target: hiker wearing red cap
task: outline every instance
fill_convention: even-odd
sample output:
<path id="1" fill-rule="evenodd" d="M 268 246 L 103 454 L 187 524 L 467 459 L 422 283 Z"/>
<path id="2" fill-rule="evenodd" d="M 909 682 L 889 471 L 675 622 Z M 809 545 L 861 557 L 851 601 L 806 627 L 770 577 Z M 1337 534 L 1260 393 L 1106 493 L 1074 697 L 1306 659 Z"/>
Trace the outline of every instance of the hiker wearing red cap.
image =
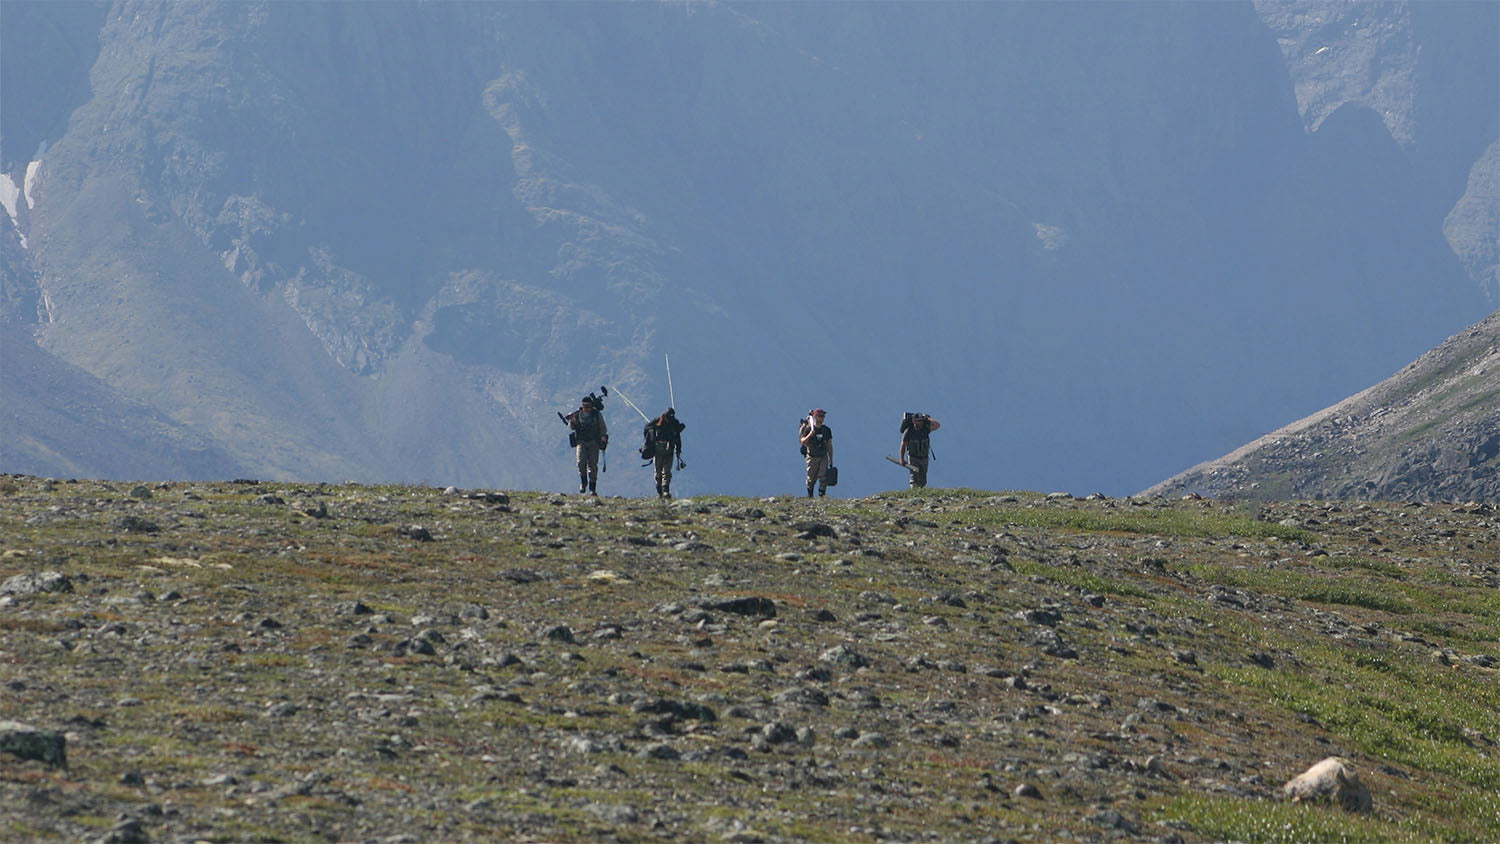
<path id="1" fill-rule="evenodd" d="M 815 484 L 818 488 L 818 495 L 825 495 L 828 484 L 828 470 L 833 464 L 832 430 L 823 423 L 827 412 L 819 408 L 810 412 L 808 418 L 802 420 L 799 429 L 801 449 L 806 461 L 806 483 L 807 497 L 813 497 Z"/>

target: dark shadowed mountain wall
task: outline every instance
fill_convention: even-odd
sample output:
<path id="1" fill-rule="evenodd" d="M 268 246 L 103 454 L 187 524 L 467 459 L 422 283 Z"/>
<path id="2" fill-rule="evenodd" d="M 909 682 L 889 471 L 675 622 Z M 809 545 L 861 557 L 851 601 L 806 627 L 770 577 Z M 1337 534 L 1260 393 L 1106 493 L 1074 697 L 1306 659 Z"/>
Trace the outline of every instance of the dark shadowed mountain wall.
<path id="1" fill-rule="evenodd" d="M 2 6 L 4 54 L 40 27 L 97 35 L 30 61 L 57 66 L 5 89 L 3 171 L 21 196 L 12 217 L 30 273 L 6 330 L 213 443 L 246 470 L 272 476 L 567 488 L 572 473 L 556 413 L 606 383 L 654 414 L 669 400 L 662 357 L 669 353 L 689 458 L 680 493 L 795 491 L 800 471 L 791 425 L 812 405 L 828 407 L 849 494 L 896 486 L 903 477 L 880 456 L 896 449 L 901 411 L 924 409 L 941 419 L 934 484 L 1127 492 L 1367 386 L 1487 311 L 1484 293 L 1443 233 L 1443 217 L 1463 201 L 1497 105 L 1470 73 L 1493 59 L 1478 37 L 1439 67 L 1407 55 L 1415 92 L 1405 135 L 1353 95 L 1310 123 L 1285 32 L 1260 4 L 739 4 L 729 3 L 443 4 L 133 3 L 72 7 L 19 1 Z M 1374 17 L 1421 40 L 1489 22 L 1485 5 L 1411 12 L 1393 3 Z M 609 491 L 642 492 L 650 483 L 631 455 L 641 419 L 616 400 Z M 40 104 L 67 94 L 73 104 L 63 125 Z M 1485 237 L 1483 201 L 1471 236 Z"/>

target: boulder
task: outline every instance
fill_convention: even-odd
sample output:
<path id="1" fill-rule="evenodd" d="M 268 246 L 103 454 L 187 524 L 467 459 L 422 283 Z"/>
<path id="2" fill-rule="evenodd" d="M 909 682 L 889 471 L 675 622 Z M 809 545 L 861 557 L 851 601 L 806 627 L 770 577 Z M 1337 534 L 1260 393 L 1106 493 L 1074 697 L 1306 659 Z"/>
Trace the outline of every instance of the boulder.
<path id="1" fill-rule="evenodd" d="M 0 721 L 0 752 L 5 752 L 25 760 L 35 760 L 57 767 L 66 767 L 66 741 L 62 734 L 14 721 Z"/>
<path id="2" fill-rule="evenodd" d="M 47 592 L 73 592 L 73 584 L 64 574 L 52 571 L 35 573 L 19 574 L 6 579 L 0 587 L 0 593 L 19 594 L 31 594 Z"/>

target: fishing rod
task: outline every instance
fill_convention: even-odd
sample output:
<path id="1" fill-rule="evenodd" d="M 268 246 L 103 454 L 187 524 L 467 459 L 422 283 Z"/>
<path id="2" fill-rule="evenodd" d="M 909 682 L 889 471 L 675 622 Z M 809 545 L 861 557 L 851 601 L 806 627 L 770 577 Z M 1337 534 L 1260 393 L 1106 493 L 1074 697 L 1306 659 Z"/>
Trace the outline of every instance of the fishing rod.
<path id="1" fill-rule="evenodd" d="M 645 413 L 622 392 L 617 387 L 614 392 L 618 396 L 630 407 L 636 411 L 642 418 L 642 419 L 648 423 L 652 421 Z"/>
<path id="2" fill-rule="evenodd" d="M 670 358 L 669 354 L 664 354 L 666 365 L 666 372 L 669 388 L 669 407 L 675 408 L 676 404 L 674 395 L 670 365 Z"/>
<path id="3" fill-rule="evenodd" d="M 652 421 L 645 413 L 616 387 L 615 393 L 629 406 L 636 411 L 649 426 Z"/>
<path id="4" fill-rule="evenodd" d="M 675 410 L 676 405 L 670 366 L 670 358 L 669 354 L 664 353 L 664 357 L 666 365 L 666 373 L 669 389 L 669 406 Z M 685 469 L 686 464 L 678 454 L 678 470 Z"/>

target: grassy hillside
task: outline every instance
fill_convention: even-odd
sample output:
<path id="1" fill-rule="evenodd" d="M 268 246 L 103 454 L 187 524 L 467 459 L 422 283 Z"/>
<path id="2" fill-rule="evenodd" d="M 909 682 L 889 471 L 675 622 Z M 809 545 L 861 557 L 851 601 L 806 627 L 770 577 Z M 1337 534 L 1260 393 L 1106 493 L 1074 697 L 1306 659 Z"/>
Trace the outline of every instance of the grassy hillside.
<path id="1" fill-rule="evenodd" d="M 22 841 L 1003 841 L 1362 842 L 1500 840 L 1500 596 L 1500 520 L 1488 506 L 1281 504 L 1244 508 L 1206 500 L 1094 499 L 952 490 L 835 500 L 704 498 L 674 502 L 420 488 L 229 483 L 141 485 L 0 477 L 0 592 L 0 717 L 66 735 L 66 767 L 0 753 L 0 839 Z M 1349 758 L 1375 797 L 1370 815 L 1282 801 L 1281 783 L 1330 754 Z"/>

